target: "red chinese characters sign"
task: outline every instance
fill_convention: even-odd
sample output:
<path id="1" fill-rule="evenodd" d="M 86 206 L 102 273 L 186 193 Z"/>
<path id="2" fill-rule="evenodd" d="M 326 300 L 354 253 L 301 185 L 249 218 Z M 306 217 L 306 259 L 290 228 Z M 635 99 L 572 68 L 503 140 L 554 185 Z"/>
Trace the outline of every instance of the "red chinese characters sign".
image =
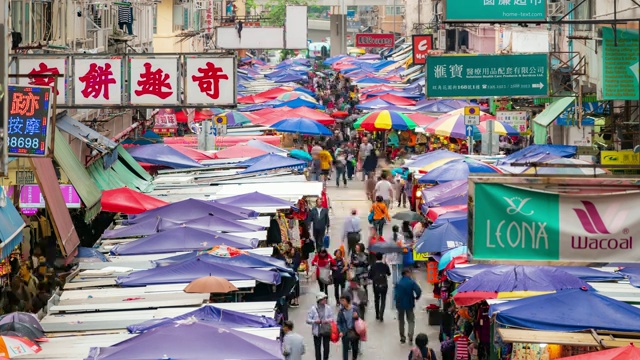
<path id="1" fill-rule="evenodd" d="M 132 105 L 179 105 L 178 73 L 178 58 L 153 58 L 133 57 L 129 59 L 130 89 L 130 96 L 129 100 Z"/>
<path id="2" fill-rule="evenodd" d="M 77 105 L 118 105 L 122 104 L 122 67 L 121 58 L 83 58 L 74 60 L 74 103 Z"/>
<path id="3" fill-rule="evenodd" d="M 168 129 L 175 129 L 178 127 L 176 115 L 174 109 L 160 109 L 154 117 L 154 131 L 157 129 L 162 129 L 164 132 Z"/>
<path id="4" fill-rule="evenodd" d="M 235 70 L 236 66 L 235 58 L 231 57 L 208 58 L 192 57 L 185 58 L 186 73 L 185 84 L 186 104 L 204 104 L 214 106 L 236 105 L 236 74 Z"/>
<path id="5" fill-rule="evenodd" d="M 26 74 L 31 76 L 24 78 L 20 78 L 18 84 L 26 86 L 44 86 L 52 88 L 52 95 L 56 95 L 56 102 L 59 104 L 65 104 L 66 100 L 66 84 L 65 80 L 66 72 L 66 58 L 62 57 L 42 58 L 22 58 L 18 60 L 19 74 Z M 55 84 L 55 93 L 53 90 Z"/>
<path id="6" fill-rule="evenodd" d="M 364 33 L 356 34 L 355 46 L 365 48 L 389 48 L 393 47 L 395 38 L 394 34 L 378 34 Z"/>

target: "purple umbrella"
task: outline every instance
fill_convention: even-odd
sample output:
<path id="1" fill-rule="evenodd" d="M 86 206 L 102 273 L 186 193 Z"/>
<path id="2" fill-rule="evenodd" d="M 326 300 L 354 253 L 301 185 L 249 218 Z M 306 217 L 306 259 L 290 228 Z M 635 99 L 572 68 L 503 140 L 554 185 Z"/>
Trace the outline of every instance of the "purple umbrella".
<path id="1" fill-rule="evenodd" d="M 463 108 L 466 106 L 471 106 L 471 104 L 465 101 L 455 100 L 438 100 L 426 99 L 418 102 L 415 106 L 416 111 L 435 113 L 445 113 Z"/>
<path id="2" fill-rule="evenodd" d="M 159 225 L 159 231 L 163 231 L 182 226 L 203 230 L 224 232 L 228 233 L 241 232 L 261 231 L 265 229 L 263 226 L 241 222 L 234 220 L 230 220 L 209 214 L 201 217 L 183 222 L 166 219 Z"/>
<path id="3" fill-rule="evenodd" d="M 193 252 L 174 256 L 158 260 L 152 261 L 158 266 L 165 266 L 182 262 L 188 260 L 194 259 L 199 257 L 207 262 L 225 264 L 242 267 L 253 268 L 275 268 L 280 271 L 290 272 L 292 271 L 285 261 L 272 257 L 246 252 L 248 253 L 230 257 L 223 257 L 214 255 L 209 253 L 205 251 L 201 253 L 197 252 Z"/>
<path id="4" fill-rule="evenodd" d="M 147 145 L 138 146 L 128 149 L 128 151 L 133 158 L 138 161 L 156 165 L 161 165 L 177 169 L 180 168 L 196 168 L 204 166 L 170 146 L 163 144 L 151 144 Z"/>
<path id="5" fill-rule="evenodd" d="M 422 195 L 428 207 L 432 207 L 456 205 L 464 205 L 468 203 L 468 180 L 454 180 L 423 190 Z"/>
<path id="6" fill-rule="evenodd" d="M 281 206 L 285 208 L 291 207 L 293 205 L 291 202 L 272 196 L 261 193 L 256 191 L 251 193 L 226 197 L 214 200 L 217 202 L 224 204 L 231 204 L 242 207 L 248 206 L 257 207 L 276 207 Z"/>
<path id="7" fill-rule="evenodd" d="M 279 360 L 284 359 L 281 353 L 281 347 L 279 342 L 243 332 L 200 321 L 191 321 L 187 319 L 177 324 L 172 324 L 156 328 L 109 347 L 91 348 L 87 360 L 156 359 L 175 359 L 186 360 L 219 359 L 268 360 Z"/>
<path id="8" fill-rule="evenodd" d="M 167 218 L 173 221 L 187 221 L 202 217 L 205 214 L 211 214 L 231 220 L 242 220 L 256 217 L 260 214 L 254 211 L 231 205 L 208 201 L 193 199 L 187 199 L 182 201 L 177 202 L 158 208 L 144 212 L 138 215 L 131 215 L 126 223 L 133 224 L 155 217 Z"/>
<path id="9" fill-rule="evenodd" d="M 31 326 L 42 332 L 45 332 L 41 325 L 38 319 L 34 314 L 23 312 L 14 312 L 9 314 L 5 315 L 0 318 L 0 325 L 10 323 L 14 323 L 12 322 L 26 324 Z"/>

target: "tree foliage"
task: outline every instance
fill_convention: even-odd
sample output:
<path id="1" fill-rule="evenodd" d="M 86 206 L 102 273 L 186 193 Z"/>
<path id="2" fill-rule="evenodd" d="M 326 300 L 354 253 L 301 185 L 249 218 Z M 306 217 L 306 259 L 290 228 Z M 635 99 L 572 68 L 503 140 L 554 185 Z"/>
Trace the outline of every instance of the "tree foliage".
<path id="1" fill-rule="evenodd" d="M 273 26 L 284 26 L 287 5 L 310 5 L 314 3 L 314 0 L 269 0 L 264 7 L 268 21 L 268 25 Z"/>

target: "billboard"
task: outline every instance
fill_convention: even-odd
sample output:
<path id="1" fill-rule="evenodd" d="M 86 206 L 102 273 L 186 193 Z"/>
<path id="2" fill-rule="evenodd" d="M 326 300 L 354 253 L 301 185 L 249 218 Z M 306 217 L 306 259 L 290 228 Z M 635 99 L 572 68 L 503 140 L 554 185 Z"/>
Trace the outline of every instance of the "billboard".
<path id="1" fill-rule="evenodd" d="M 7 136 L 8 154 L 16 156 L 46 156 L 48 153 L 51 129 L 50 128 L 51 93 L 52 89 L 47 86 L 8 86 L 8 99 L 9 103 L 8 110 Z"/>
<path id="2" fill-rule="evenodd" d="M 284 30 L 285 38 L 284 40 L 285 44 L 285 49 L 306 49 L 308 44 L 308 25 L 307 6 L 286 6 L 285 26 Z"/>
<path id="3" fill-rule="evenodd" d="M 440 97 L 444 98 L 463 97 L 520 96 L 543 97 L 548 96 L 549 70 L 548 54 L 515 54 L 513 55 L 501 55 L 429 56 L 426 66 L 426 96 L 430 98 Z"/>
<path id="4" fill-rule="evenodd" d="M 412 35 L 413 60 L 413 64 L 422 65 L 426 64 L 426 59 L 429 51 L 433 49 L 433 35 L 429 34 L 424 35 Z"/>
<path id="5" fill-rule="evenodd" d="M 603 66 L 602 73 L 603 78 L 602 85 L 603 100 L 637 100 L 640 96 L 639 90 L 640 84 L 639 77 L 640 65 L 638 37 L 638 30 L 617 29 L 617 33 L 615 37 L 612 27 L 602 27 L 602 62 Z"/>
<path id="6" fill-rule="evenodd" d="M 600 193 L 577 191 L 577 186 L 559 193 L 559 187 L 550 187 L 546 184 L 538 186 L 518 184 L 491 183 L 475 182 L 471 196 L 473 207 L 473 219 L 471 251 L 475 260 L 531 261 L 600 262 L 640 262 L 640 249 L 633 243 L 640 238 L 640 212 L 634 211 L 634 207 L 640 200 L 640 190 L 631 191 L 626 187 L 619 191 L 608 189 Z"/>
<path id="7" fill-rule="evenodd" d="M 368 48 L 390 48 L 394 46 L 395 40 L 395 34 L 378 34 L 364 33 L 356 34 L 355 43 L 355 47 Z"/>
<path id="8" fill-rule="evenodd" d="M 192 56 L 193 57 L 185 57 L 185 99 L 187 104 L 194 105 L 231 106 L 235 104 L 237 100 L 236 75 L 236 62 L 234 57 L 221 57 L 217 58 Z"/>
<path id="9" fill-rule="evenodd" d="M 180 105 L 178 82 L 179 84 L 179 62 L 177 57 L 158 58 L 144 57 L 130 57 L 128 62 L 129 68 L 129 100 L 132 105 L 143 105 L 148 106 L 159 105 Z"/>
<path id="10" fill-rule="evenodd" d="M 547 15 L 547 0 L 445 0 L 445 22 L 495 22 L 506 21 L 541 22 L 546 21 Z"/>

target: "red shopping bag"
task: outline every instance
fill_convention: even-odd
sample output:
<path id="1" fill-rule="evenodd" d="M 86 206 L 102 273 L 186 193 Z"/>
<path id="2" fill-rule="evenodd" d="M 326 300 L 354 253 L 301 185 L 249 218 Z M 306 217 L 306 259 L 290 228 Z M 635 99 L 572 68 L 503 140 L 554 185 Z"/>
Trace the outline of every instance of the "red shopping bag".
<path id="1" fill-rule="evenodd" d="M 330 338 L 331 342 L 336 343 L 340 341 L 339 331 L 337 325 L 338 324 L 334 321 L 332 321 L 331 326 L 331 334 Z"/>

